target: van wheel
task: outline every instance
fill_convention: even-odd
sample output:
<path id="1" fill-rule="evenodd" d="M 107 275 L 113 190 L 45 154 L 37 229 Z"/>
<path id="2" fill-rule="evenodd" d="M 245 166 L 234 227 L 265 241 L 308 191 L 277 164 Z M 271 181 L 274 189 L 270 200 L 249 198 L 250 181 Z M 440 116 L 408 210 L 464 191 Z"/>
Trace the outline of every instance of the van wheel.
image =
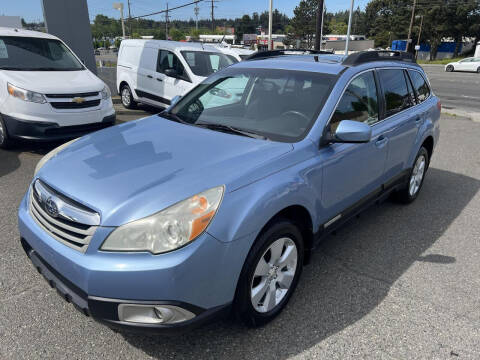
<path id="1" fill-rule="evenodd" d="M 477 68 L 477 73 L 480 73 L 480 67 Z"/>
<path id="2" fill-rule="evenodd" d="M 417 197 L 421 189 L 429 164 L 429 156 L 427 150 L 422 146 L 419 151 L 415 160 L 414 165 L 410 173 L 409 179 L 407 185 L 396 193 L 394 194 L 394 198 L 400 202 L 407 204 L 413 202 Z"/>
<path id="3" fill-rule="evenodd" d="M 125 108 L 129 109 L 133 109 L 136 108 L 137 104 L 134 100 L 131 90 L 129 86 L 125 84 L 125 85 L 122 86 L 121 91 L 121 98 L 122 104 Z"/>
<path id="4" fill-rule="evenodd" d="M 297 286 L 302 269 L 304 256 L 304 246 L 301 231 L 289 220 L 282 219 L 275 222 L 262 232 L 250 251 L 242 270 L 237 287 L 237 291 L 234 303 L 234 310 L 236 314 L 247 326 L 254 327 L 264 325 L 273 319 L 283 310 Z"/>
<path id="5" fill-rule="evenodd" d="M 453 72 L 454 70 L 454 66 L 452 65 L 448 65 L 446 69 L 447 72 Z"/>
<path id="6" fill-rule="evenodd" d="M 4 122 L 1 116 L 0 117 L 0 148 L 6 149 L 10 147 L 11 145 L 11 141 L 8 135 L 6 127 Z"/>

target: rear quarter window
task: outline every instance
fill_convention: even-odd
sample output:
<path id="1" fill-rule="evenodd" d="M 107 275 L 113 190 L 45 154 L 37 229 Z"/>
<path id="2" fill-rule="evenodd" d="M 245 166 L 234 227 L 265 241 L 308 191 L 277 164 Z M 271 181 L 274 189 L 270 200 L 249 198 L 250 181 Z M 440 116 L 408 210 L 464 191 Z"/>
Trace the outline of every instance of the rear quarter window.
<path id="1" fill-rule="evenodd" d="M 420 103 L 426 100 L 430 95 L 430 89 L 423 75 L 418 72 L 413 70 L 409 70 L 408 72 L 414 88 L 417 98 Z"/>

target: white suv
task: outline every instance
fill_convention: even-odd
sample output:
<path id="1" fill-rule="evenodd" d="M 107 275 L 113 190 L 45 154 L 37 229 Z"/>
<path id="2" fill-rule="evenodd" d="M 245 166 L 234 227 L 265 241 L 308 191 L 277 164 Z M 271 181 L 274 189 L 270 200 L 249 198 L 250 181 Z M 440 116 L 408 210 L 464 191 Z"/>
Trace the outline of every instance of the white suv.
<path id="1" fill-rule="evenodd" d="M 6 148 L 16 139 L 20 138 L 32 140 L 52 140 L 78 137 L 88 132 L 110 126 L 115 123 L 115 114 L 109 90 L 105 83 L 86 68 L 75 54 L 57 37 L 45 33 L 9 28 L 0 28 L 0 147 Z"/>
<path id="2" fill-rule="evenodd" d="M 195 43 L 155 40 L 123 40 L 120 47 L 117 65 L 117 89 L 121 97 L 123 106 L 127 108 L 134 108 L 138 102 L 162 108 L 168 107 L 176 96 L 182 96 L 213 73 L 238 61 L 234 57 L 224 54 L 212 46 Z"/>

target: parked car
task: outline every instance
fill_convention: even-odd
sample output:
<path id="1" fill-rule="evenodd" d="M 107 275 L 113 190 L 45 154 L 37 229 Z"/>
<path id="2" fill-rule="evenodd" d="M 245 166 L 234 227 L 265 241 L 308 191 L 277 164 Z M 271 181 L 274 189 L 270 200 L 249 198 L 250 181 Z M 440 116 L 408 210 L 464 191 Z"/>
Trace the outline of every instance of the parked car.
<path id="1" fill-rule="evenodd" d="M 251 327 L 265 324 L 279 314 L 292 296 L 310 252 L 320 240 L 370 205 L 391 195 L 405 203 L 411 203 L 418 197 L 439 136 L 440 101 L 432 91 L 424 72 L 409 54 L 396 52 L 363 52 L 344 57 L 333 55 L 276 56 L 238 63 L 214 74 L 162 113 L 85 136 L 46 155 L 37 166 L 33 180 L 19 208 L 19 226 L 22 245 L 34 265 L 57 290 L 83 312 L 111 326 L 153 331 L 175 331 L 198 325 L 230 310 Z M 220 96 L 238 89 L 241 78 L 243 86 L 242 96 L 229 97 L 230 101 L 217 106 L 211 90 Z"/>
<path id="2" fill-rule="evenodd" d="M 479 58 L 469 57 L 471 58 L 466 58 L 456 62 L 452 62 L 446 65 L 445 67 L 445 71 L 449 72 L 458 71 L 462 71 L 475 72 L 480 73 L 480 58 Z"/>
<path id="3" fill-rule="evenodd" d="M 77 137 L 89 132 L 110 126 L 115 123 L 115 114 L 109 88 L 101 80 L 85 67 L 77 56 L 57 37 L 45 33 L 9 28 L 0 28 L 0 148 L 6 148 L 17 139 L 40 140 L 51 140 Z"/>
<path id="4" fill-rule="evenodd" d="M 120 46 L 117 67 L 117 87 L 123 106 L 127 108 L 134 108 L 137 103 L 143 103 L 162 108 L 168 107 L 174 97 L 183 95 L 193 88 L 211 74 L 231 65 L 237 61 L 233 58 L 225 55 L 215 48 L 211 46 L 194 43 L 154 40 L 123 40 Z"/>
<path id="5" fill-rule="evenodd" d="M 232 47 L 231 45 L 222 43 L 220 44 L 213 45 L 222 52 L 227 55 L 233 56 L 238 62 L 245 60 L 250 56 L 256 52 L 252 50 L 236 47 Z"/>

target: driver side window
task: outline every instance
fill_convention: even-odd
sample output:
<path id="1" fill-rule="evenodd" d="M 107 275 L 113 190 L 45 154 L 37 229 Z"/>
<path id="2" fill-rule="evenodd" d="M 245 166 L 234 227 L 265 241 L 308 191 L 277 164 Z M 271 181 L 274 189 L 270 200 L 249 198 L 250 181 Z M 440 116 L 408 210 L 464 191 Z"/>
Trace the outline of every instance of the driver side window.
<path id="1" fill-rule="evenodd" d="M 379 121 L 379 110 L 377 90 L 373 71 L 368 71 L 356 77 L 349 85 L 345 91 L 335 111 L 330 124 L 332 133 L 334 132 L 341 120 L 349 120 L 363 122 L 372 125 Z"/>
<path id="2" fill-rule="evenodd" d="M 181 62 L 177 56 L 173 53 L 169 51 L 163 50 L 159 50 L 157 62 L 157 72 L 165 74 L 165 70 L 172 69 L 176 70 L 178 77 L 183 79 L 187 77 L 185 70 Z"/>

